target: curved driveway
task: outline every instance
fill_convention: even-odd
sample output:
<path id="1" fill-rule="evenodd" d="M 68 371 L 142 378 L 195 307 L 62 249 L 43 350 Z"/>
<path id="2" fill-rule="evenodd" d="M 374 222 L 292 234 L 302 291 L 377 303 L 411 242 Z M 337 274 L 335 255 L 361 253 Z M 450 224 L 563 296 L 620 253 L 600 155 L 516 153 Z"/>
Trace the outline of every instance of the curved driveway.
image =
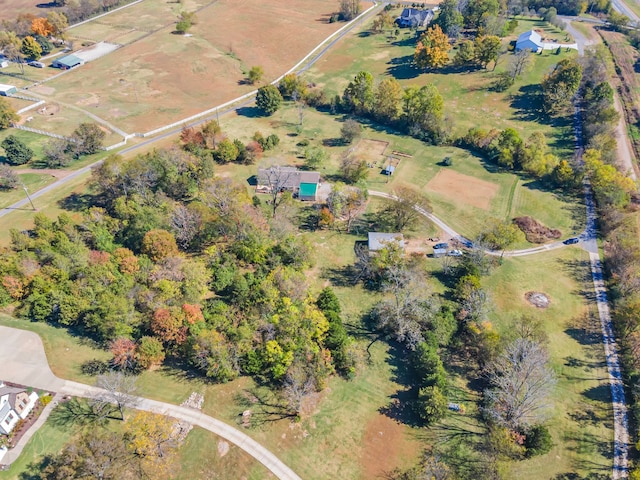
<path id="1" fill-rule="evenodd" d="M 2 365 L 2 380 L 29 386 L 62 394 L 88 398 L 96 397 L 102 391 L 96 387 L 61 379 L 55 376 L 50 369 L 41 339 L 38 335 L 32 332 L 0 326 L 0 365 Z M 262 464 L 281 480 L 302 480 L 295 473 L 267 449 L 241 431 L 200 411 L 154 400 L 138 397 L 134 408 L 170 416 L 198 426 L 212 432 L 239 447 Z"/>

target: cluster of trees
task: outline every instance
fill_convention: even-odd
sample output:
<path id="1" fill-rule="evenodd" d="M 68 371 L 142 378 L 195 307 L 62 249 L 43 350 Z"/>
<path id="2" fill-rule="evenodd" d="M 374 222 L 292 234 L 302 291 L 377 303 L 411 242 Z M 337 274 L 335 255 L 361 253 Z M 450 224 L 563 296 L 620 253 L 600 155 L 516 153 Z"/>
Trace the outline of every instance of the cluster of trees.
<path id="1" fill-rule="evenodd" d="M 392 126 L 406 132 L 415 137 L 431 143 L 438 144 L 444 142 L 447 138 L 448 129 L 446 123 L 444 111 L 444 100 L 434 85 L 430 84 L 420 87 L 409 87 L 404 90 L 397 80 L 393 78 L 383 80 L 376 85 L 372 74 L 364 71 L 358 73 L 345 89 L 341 98 L 335 98 L 335 106 L 345 112 L 361 116 L 370 117 L 383 124 Z"/>
<path id="2" fill-rule="evenodd" d="M 10 127 L 12 123 L 16 122 L 20 119 L 15 110 L 7 100 L 3 98 L 0 98 L 0 130 L 5 129 Z"/>
<path id="3" fill-rule="evenodd" d="M 263 153 L 276 147 L 281 139 L 274 133 L 266 137 L 259 131 L 255 132 L 251 141 L 245 145 L 238 139 L 230 139 L 223 132 L 217 120 L 211 120 L 198 129 L 194 127 L 184 127 L 181 133 L 182 148 L 187 152 L 198 157 L 204 165 L 209 165 L 207 169 L 212 169 L 212 161 L 222 164 L 234 162 L 249 165 L 254 163 L 262 157 Z"/>
<path id="4" fill-rule="evenodd" d="M 82 123 L 73 133 L 69 140 L 63 139 L 52 139 L 43 146 L 43 163 L 50 168 L 64 167 L 70 164 L 72 160 L 99 152 L 102 148 L 102 143 L 107 133 L 94 123 Z M 34 151 L 14 135 L 8 135 L 0 145 L 4 150 L 3 162 L 12 165 L 22 165 L 31 161 L 34 157 Z"/>
<path id="5" fill-rule="evenodd" d="M 619 117 L 614 105 L 614 92 L 609 82 L 610 73 L 607 67 L 609 53 L 604 45 L 599 45 L 597 48 L 587 51 L 582 62 L 583 72 L 582 79 L 581 100 L 583 128 L 583 141 L 586 147 L 600 151 L 604 160 L 608 163 L 614 163 L 616 158 L 617 146 L 615 131 Z"/>
<path id="6" fill-rule="evenodd" d="M 36 477 L 42 480 L 59 480 L 73 478 L 99 478 L 105 480 L 149 478 L 167 478 L 175 468 L 176 454 L 180 442 L 178 436 L 180 430 L 176 428 L 176 422 L 168 416 L 144 412 L 136 412 L 125 422 L 122 430 L 117 432 L 111 431 L 99 425 L 87 430 L 80 436 L 69 441 L 59 453 L 46 456 L 39 462 Z M 82 407 L 81 403 L 71 400 L 69 405 L 63 404 L 59 409 L 69 411 L 73 408 Z M 53 416 L 63 414 L 54 411 Z"/>
<path id="7" fill-rule="evenodd" d="M 0 33 L 0 49 L 6 57 L 13 61 L 21 64 L 25 58 L 36 60 L 52 51 L 54 43 L 63 43 L 65 38 L 65 31 L 68 26 L 68 17 L 63 13 L 56 11 L 51 11 L 44 17 L 39 17 L 32 14 L 21 14 L 13 21 L 4 20 L 2 24 L 4 29 Z"/>
<path id="8" fill-rule="evenodd" d="M 556 64 L 551 72 L 545 75 L 541 83 L 542 91 L 542 102 L 544 111 L 549 115 L 566 115 L 573 111 L 572 99 L 580 87 L 582 78 L 582 67 L 575 59 L 567 58 Z"/>
<path id="9" fill-rule="evenodd" d="M 24 318 L 71 327 L 111 348 L 114 367 L 135 370 L 162 363 L 168 357 L 179 358 L 193 365 L 202 375 L 222 383 L 243 374 L 254 375 L 277 386 L 308 385 L 321 390 L 327 377 L 336 370 L 347 375 L 352 371 L 351 346 L 341 322 L 339 309 L 330 291 L 324 291 L 316 303 L 308 293 L 305 274 L 311 263 L 311 250 L 304 238 L 297 235 L 285 203 L 269 218 L 248 196 L 245 188 L 225 179 L 213 177 L 210 162 L 176 148 L 148 153 L 126 162 L 114 155 L 93 171 L 94 205 L 78 223 L 63 215 L 54 222 L 38 214 L 32 232 L 12 231 L 12 248 L 3 252 L 0 270 L 0 304 L 16 303 L 16 313 Z"/>
<path id="10" fill-rule="evenodd" d="M 517 171 L 522 171 L 562 188 L 575 188 L 580 184 L 581 176 L 566 160 L 560 160 L 548 151 L 546 140 L 543 134 L 539 132 L 533 132 L 526 141 L 522 139 L 516 130 L 509 128 L 502 131 L 495 129 L 488 130 L 480 127 L 473 127 L 459 141 L 460 145 L 479 153 L 503 167 Z"/>

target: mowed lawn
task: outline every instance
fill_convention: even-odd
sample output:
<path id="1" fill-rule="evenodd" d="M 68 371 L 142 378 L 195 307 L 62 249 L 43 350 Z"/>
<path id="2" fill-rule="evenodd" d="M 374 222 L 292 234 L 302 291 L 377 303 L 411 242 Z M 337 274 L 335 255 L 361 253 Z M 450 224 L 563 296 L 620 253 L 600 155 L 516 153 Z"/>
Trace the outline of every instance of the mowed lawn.
<path id="1" fill-rule="evenodd" d="M 230 177 L 249 188 L 248 181 L 259 167 L 280 163 L 303 166 L 306 146 L 299 145 L 308 141 L 311 147 L 324 147 L 330 158 L 317 169 L 329 181 L 334 181 L 337 177 L 341 157 L 349 151 L 363 158 L 374 167 L 369 169 L 367 180 L 368 189 L 390 192 L 404 184 L 422 192 L 429 200 L 435 214 L 461 234 L 473 239 L 492 220 L 510 220 L 515 217 L 527 215 L 533 217 L 548 227 L 560 229 L 564 237 L 584 229 L 584 208 L 580 197 L 569 196 L 550 189 L 539 181 L 499 169 L 493 164 L 463 149 L 447 146 L 435 147 L 408 136 L 387 132 L 375 125 L 365 126 L 361 139 L 348 146 L 331 146 L 340 135 L 340 129 L 346 117 L 330 115 L 310 108 L 305 111 L 303 125 L 299 125 L 295 106 L 288 104 L 271 117 L 256 116 L 254 109 L 246 108 L 235 114 L 220 118 L 223 132 L 231 138 L 239 138 L 246 143 L 257 129 L 265 135 L 276 133 L 282 141 L 275 151 L 265 152 L 264 157 L 255 166 L 224 165 L 217 168 L 217 174 Z M 393 151 L 404 153 L 393 176 L 389 177 L 380 172 Z M 442 166 L 442 161 L 446 156 L 452 159 L 452 166 Z M 387 143 L 384 153 L 379 153 L 379 145 Z M 536 131 L 538 124 L 529 123 L 530 131 Z"/>
<path id="2" fill-rule="evenodd" d="M 177 450 L 173 466 L 176 472 L 170 477 L 179 480 L 207 479 L 234 480 L 241 478 L 248 480 L 259 480 L 273 478 L 272 474 L 261 464 L 238 447 L 223 440 L 216 435 L 196 426 Z M 65 444 L 93 427 L 84 428 L 77 425 L 61 425 L 55 422 L 55 412 L 38 430 L 26 445 L 20 457 L 5 471 L 0 471 L 0 480 L 16 480 L 29 478 L 38 473 L 37 465 L 45 456 L 58 454 Z M 111 421 L 107 429 L 118 431 L 124 426 L 120 421 Z"/>
<path id="3" fill-rule="evenodd" d="M 539 320 L 548 338 L 547 346 L 557 381 L 548 412 L 547 424 L 555 446 L 547 455 L 512 463 L 506 478 L 550 479 L 563 474 L 599 474 L 610 475 L 612 467 L 613 429 L 608 378 L 597 311 L 591 303 L 592 295 L 588 255 L 578 247 L 533 256 L 507 259 L 483 282 L 488 289 L 495 306 L 489 317 L 494 329 L 507 338 L 513 335 L 513 326 L 516 319 L 524 316 L 530 321 Z M 486 432 L 479 418 L 481 392 L 476 390 L 478 375 L 469 375 L 467 365 L 458 358 L 444 358 L 445 366 L 450 374 L 450 400 L 464 405 L 466 414 L 449 412 L 445 419 L 425 434 L 427 441 L 435 444 L 445 460 L 456 461 L 464 471 L 472 471 L 476 461 L 480 460 Z M 548 309 L 538 309 L 525 301 L 525 294 L 531 291 L 545 293 L 552 300 Z"/>
<path id="4" fill-rule="evenodd" d="M 145 31 L 151 34 L 81 67 L 36 89 L 49 98 L 85 108 L 128 132 L 145 132 L 216 106 L 250 91 L 257 87 L 244 84 L 245 73 L 254 65 L 262 66 L 265 72 L 264 81 L 273 80 L 291 68 L 311 50 L 339 28 L 341 23 L 327 23 L 336 6 L 332 0 L 295 0 L 287 2 L 248 0 L 239 1 L 221 0 L 211 3 L 192 3 L 192 10 L 197 8 L 197 22 L 187 36 L 174 35 L 176 6 L 157 0 L 150 0 L 98 20 L 99 33 L 93 34 L 90 23 L 72 31 L 74 35 L 117 41 L 120 34 Z"/>

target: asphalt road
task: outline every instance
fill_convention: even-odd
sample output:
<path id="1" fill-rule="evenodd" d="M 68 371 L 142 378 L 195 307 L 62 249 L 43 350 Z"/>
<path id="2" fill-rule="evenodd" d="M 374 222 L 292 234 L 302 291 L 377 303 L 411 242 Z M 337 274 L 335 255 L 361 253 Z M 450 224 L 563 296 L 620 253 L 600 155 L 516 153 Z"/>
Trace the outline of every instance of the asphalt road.
<path id="1" fill-rule="evenodd" d="M 37 334 L 23 330 L 0 326 L 0 365 L 2 365 L 2 380 L 62 394 L 85 398 L 95 398 L 103 391 L 97 387 L 61 379 L 55 376 L 50 369 L 41 339 Z M 132 404 L 132 408 L 170 416 L 187 422 L 205 429 L 236 445 L 261 463 L 280 480 L 301 480 L 298 475 L 266 448 L 241 431 L 198 410 L 178 406 L 137 396 Z"/>
<path id="2" fill-rule="evenodd" d="M 612 6 L 614 10 L 625 15 L 630 19 L 632 23 L 636 25 L 640 24 L 640 17 L 634 13 L 634 11 L 629 8 L 624 1 L 620 0 L 612 0 Z M 629 0 L 634 1 L 636 0 Z"/>
<path id="3" fill-rule="evenodd" d="M 327 44 L 318 54 L 314 56 L 297 71 L 300 73 L 306 71 L 318 61 L 338 42 L 353 30 L 373 15 L 377 13 L 378 8 L 373 8 L 359 17 L 352 23 L 350 27 L 344 30 Z M 78 170 L 65 177 L 58 180 L 36 192 L 30 193 L 31 198 L 35 200 L 42 196 L 91 171 L 91 169 L 101 164 L 102 159 Z M 127 155 L 150 145 L 177 134 L 182 131 L 183 125 L 166 131 L 158 135 L 131 146 L 123 149 L 116 153 L 120 155 Z M 255 103 L 255 98 L 250 98 L 241 103 L 235 104 L 216 113 L 188 124 L 189 127 L 195 127 L 213 119 L 217 119 L 219 115 L 224 115 Z M 31 209 L 30 201 L 26 198 L 0 210 L 0 217 L 7 215 L 16 210 L 23 209 Z M 37 209 L 37 202 L 35 202 Z"/>

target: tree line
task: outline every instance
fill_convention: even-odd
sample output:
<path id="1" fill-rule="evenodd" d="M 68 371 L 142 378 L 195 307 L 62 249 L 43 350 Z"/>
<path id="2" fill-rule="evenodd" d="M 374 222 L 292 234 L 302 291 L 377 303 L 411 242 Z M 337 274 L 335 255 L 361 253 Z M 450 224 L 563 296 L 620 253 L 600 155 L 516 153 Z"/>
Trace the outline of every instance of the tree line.
<path id="1" fill-rule="evenodd" d="M 210 161 L 176 148 L 141 155 L 128 162 L 114 155 L 94 170 L 92 205 L 77 222 L 65 214 L 53 221 L 38 213 L 32 232 L 12 231 L 12 248 L 2 252 L 0 304 L 16 304 L 16 315 L 32 321 L 40 321 L 71 328 L 97 341 L 114 354 L 110 366 L 132 372 L 161 364 L 168 358 L 177 359 L 213 381 L 226 382 L 240 375 L 253 375 L 281 390 L 288 384 L 312 386 L 319 391 L 333 372 L 350 375 L 355 367 L 355 354 L 343 327 L 337 302 L 329 289 L 318 296 L 308 290 L 305 273 L 312 263 L 311 246 L 297 234 L 286 203 L 273 215 L 269 215 L 247 195 L 245 187 L 213 175 Z"/>

